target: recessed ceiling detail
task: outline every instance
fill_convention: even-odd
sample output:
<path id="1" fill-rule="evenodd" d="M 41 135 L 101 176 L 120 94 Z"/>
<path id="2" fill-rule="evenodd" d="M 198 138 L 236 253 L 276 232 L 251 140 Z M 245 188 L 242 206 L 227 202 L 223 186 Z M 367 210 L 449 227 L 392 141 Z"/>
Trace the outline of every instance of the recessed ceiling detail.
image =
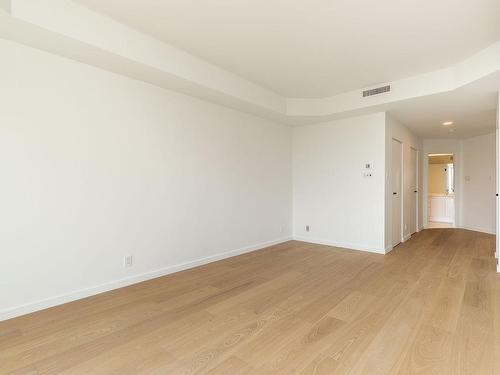
<path id="1" fill-rule="evenodd" d="M 444 68 L 457 63 L 485 48 L 500 38 L 500 0 L 442 0 L 436 1 L 402 0 L 307 0 L 167 0 L 77 0 L 80 4 L 163 41 L 272 90 L 285 97 L 315 98 L 331 96 L 344 92 L 371 86 L 380 82 L 388 82 Z"/>
<path id="2" fill-rule="evenodd" d="M 293 125 L 314 123 L 374 112 L 390 112 L 422 137 L 450 135 L 447 128 L 438 125 L 447 119 L 454 119 L 457 125 L 456 138 L 483 132 L 494 124 L 495 99 L 500 87 L 500 40 L 488 42 L 497 36 L 500 23 L 491 21 L 499 13 L 490 11 L 500 4 L 497 0 L 480 0 L 473 2 L 444 0 L 437 5 L 417 2 L 404 6 L 426 9 L 430 21 L 425 27 L 412 25 L 413 18 L 401 30 L 392 28 L 401 22 L 374 17 L 381 9 L 399 17 L 405 10 L 394 0 L 373 6 L 375 2 L 349 2 L 318 0 L 312 2 L 259 0 L 249 3 L 242 0 L 212 0 L 201 2 L 173 0 L 164 2 L 120 0 L 92 1 L 52 0 L 48 2 L 25 0 L 2 0 L 0 4 L 0 43 L 13 41 L 168 89 L 276 121 Z M 257 38 L 260 31 L 255 29 L 255 9 L 269 10 L 258 14 L 263 17 L 263 30 L 272 23 L 265 17 L 271 17 L 276 30 L 268 36 L 269 40 L 279 37 L 275 47 L 281 57 L 278 65 L 276 51 L 263 51 L 238 36 L 242 13 L 220 21 L 226 33 L 228 29 L 236 31 L 231 37 L 245 47 L 244 57 L 256 64 L 257 79 L 201 54 L 181 43 L 168 44 L 166 37 L 121 18 L 119 12 L 134 9 L 128 16 L 141 19 L 156 8 L 156 14 L 168 20 L 172 17 L 201 17 L 199 27 L 205 28 L 216 27 L 209 18 L 245 11 L 246 7 L 253 7 L 247 15 L 252 22 L 247 23 L 253 43 L 269 41 Z M 360 21 L 358 32 L 336 36 L 329 35 L 338 25 L 323 24 L 325 35 L 317 35 L 318 40 L 331 40 L 331 44 L 308 54 L 294 43 L 293 54 L 289 44 L 306 36 L 312 44 L 318 42 L 305 29 L 299 18 L 292 29 L 288 18 L 307 15 L 306 25 L 322 21 L 321 9 L 345 10 L 349 22 Z M 451 39 L 456 30 L 442 34 L 431 27 L 435 16 L 443 13 L 443 3 L 454 17 L 445 27 L 450 28 L 455 16 L 464 22 L 458 33 L 463 37 L 456 46 Z M 406 40 L 406 47 L 400 45 L 390 52 L 383 42 L 373 45 L 369 43 L 372 34 L 388 36 L 386 43 L 396 43 L 407 30 L 419 31 L 413 44 Z M 436 42 L 438 33 L 449 45 L 449 50 L 441 49 L 438 57 L 423 53 Z M 390 82 L 390 92 L 363 98 L 362 91 L 380 87 L 375 82 Z M 198 40 L 199 30 L 184 31 L 180 27 L 173 35 L 183 40 L 188 37 Z M 282 90 L 266 83 L 266 74 L 272 74 L 276 82 L 287 83 L 288 89 Z M 208 45 L 215 49 L 224 47 L 224 41 L 214 37 Z M 283 10 L 284 23 L 276 22 L 278 2 Z M 260 66 L 252 54 L 262 53 L 267 63 Z M 373 29 L 367 28 L 367 17 L 378 19 Z M 100 7 L 119 6 L 116 14 Z M 237 50 L 225 49 L 221 55 L 236 54 Z M 195 15 L 185 15 L 180 11 L 196 9 Z M 469 36 L 460 34 L 473 26 Z M 468 19 L 472 13 L 482 21 Z M 413 57 L 408 62 L 405 50 Z M 351 8 L 356 3 L 359 14 Z M 366 10 L 374 10 L 373 14 L 364 14 Z M 296 61 L 305 61 L 298 68 Z M 386 70 L 390 74 L 378 75 Z"/>

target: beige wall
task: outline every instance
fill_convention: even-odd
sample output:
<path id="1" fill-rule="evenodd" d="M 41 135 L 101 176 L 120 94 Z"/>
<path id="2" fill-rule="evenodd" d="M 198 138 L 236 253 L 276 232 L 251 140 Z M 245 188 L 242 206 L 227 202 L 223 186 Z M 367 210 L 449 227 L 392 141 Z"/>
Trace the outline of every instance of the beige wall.
<path id="1" fill-rule="evenodd" d="M 447 164 L 429 164 L 429 170 L 428 185 L 429 193 L 437 193 L 441 194 L 446 193 L 446 176 L 445 169 L 447 166 Z"/>
<path id="2" fill-rule="evenodd" d="M 442 164 L 453 163 L 453 155 L 436 155 L 432 156 L 429 156 L 429 164 Z"/>

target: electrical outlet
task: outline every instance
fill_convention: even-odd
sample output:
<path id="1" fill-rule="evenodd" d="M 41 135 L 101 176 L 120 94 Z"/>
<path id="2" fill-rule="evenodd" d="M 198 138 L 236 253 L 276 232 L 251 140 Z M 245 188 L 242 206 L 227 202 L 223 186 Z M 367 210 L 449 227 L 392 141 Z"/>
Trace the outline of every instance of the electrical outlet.
<path id="1" fill-rule="evenodd" d="M 307 224 L 305 228 L 307 233 L 308 232 L 310 231 L 310 226 L 308 225 Z"/>
<path id="2" fill-rule="evenodd" d="M 124 261 L 123 264 L 125 268 L 127 268 L 132 267 L 133 263 L 133 257 L 132 255 L 128 255 L 124 257 Z"/>

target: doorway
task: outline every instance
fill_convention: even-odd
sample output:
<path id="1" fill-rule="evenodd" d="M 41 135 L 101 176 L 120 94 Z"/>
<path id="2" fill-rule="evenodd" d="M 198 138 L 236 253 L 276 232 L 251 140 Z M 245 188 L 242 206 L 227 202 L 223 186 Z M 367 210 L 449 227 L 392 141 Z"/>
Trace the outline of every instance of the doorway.
<path id="1" fill-rule="evenodd" d="M 428 228 L 450 228 L 455 227 L 455 169 L 454 154 L 428 154 L 428 221 Z"/>
<path id="2" fill-rule="evenodd" d="M 391 215 L 392 221 L 392 245 L 395 246 L 402 242 L 402 159 L 402 143 L 396 139 L 392 138 L 391 155 L 391 171 L 392 201 L 392 211 Z"/>

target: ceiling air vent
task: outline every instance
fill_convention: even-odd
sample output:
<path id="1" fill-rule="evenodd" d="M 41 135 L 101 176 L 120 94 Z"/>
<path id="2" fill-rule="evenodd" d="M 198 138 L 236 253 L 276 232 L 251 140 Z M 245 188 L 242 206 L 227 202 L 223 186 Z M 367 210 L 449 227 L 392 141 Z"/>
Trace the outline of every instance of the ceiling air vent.
<path id="1" fill-rule="evenodd" d="M 380 94 L 388 92 L 390 92 L 391 88 L 390 85 L 385 85 L 387 86 L 384 86 L 367 90 L 363 91 L 363 97 L 366 97 Z"/>

